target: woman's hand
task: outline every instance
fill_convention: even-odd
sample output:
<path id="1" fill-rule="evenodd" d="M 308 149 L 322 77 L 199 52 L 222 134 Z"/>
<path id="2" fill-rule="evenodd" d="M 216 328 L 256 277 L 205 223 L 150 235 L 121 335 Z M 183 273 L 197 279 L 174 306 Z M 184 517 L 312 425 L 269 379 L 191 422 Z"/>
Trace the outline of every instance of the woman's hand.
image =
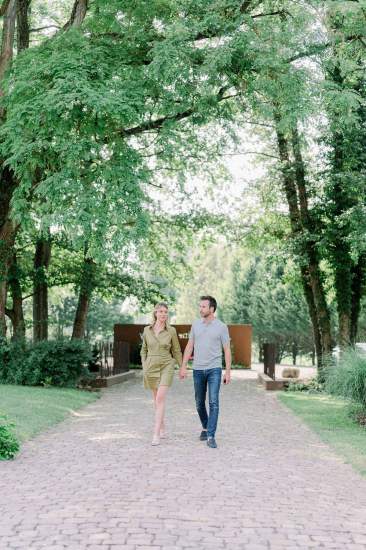
<path id="1" fill-rule="evenodd" d="M 182 380 L 186 378 L 187 378 L 187 367 L 186 365 L 182 365 L 179 370 L 179 378 Z"/>

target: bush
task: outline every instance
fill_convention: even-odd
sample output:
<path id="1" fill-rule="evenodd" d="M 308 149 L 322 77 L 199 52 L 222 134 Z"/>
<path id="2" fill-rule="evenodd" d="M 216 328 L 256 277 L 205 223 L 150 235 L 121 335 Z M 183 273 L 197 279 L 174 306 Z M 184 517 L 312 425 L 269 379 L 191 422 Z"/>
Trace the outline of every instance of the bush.
<path id="1" fill-rule="evenodd" d="M 361 405 L 364 408 L 366 408 L 366 358 L 354 350 L 350 350 L 343 352 L 338 362 L 334 365 L 327 366 L 324 370 L 325 380 L 325 388 L 328 393 L 343 397 Z"/>
<path id="2" fill-rule="evenodd" d="M 7 344 L 7 350 L 0 354 L 0 382 L 25 385 L 47 385 L 67 387 L 74 387 L 81 377 L 89 377 L 89 372 L 86 366 L 91 357 L 90 347 L 86 342 L 78 340 L 70 341 L 44 341 L 25 346 L 15 343 Z"/>
<path id="3" fill-rule="evenodd" d="M 17 439 L 12 432 L 11 429 L 14 426 L 8 422 L 4 416 L 0 416 L 0 460 L 4 460 L 12 459 L 19 450 L 19 443 Z"/>
<path id="4" fill-rule="evenodd" d="M 299 392 L 318 393 L 324 392 L 324 386 L 318 378 L 315 377 L 306 382 L 296 381 L 291 381 L 285 389 L 285 391 Z"/>
<path id="5" fill-rule="evenodd" d="M 14 383 L 14 377 L 19 367 L 19 364 L 22 364 L 25 358 L 25 343 L 15 342 L 10 342 L 5 339 L 1 339 L 0 344 L 0 383 Z"/>

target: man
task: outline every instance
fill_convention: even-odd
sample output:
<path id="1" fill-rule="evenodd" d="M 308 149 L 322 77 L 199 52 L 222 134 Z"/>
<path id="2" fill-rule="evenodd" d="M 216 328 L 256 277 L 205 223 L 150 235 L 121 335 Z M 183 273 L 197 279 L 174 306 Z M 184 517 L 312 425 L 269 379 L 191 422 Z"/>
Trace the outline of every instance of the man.
<path id="1" fill-rule="evenodd" d="M 187 364 L 194 348 L 193 373 L 196 407 L 202 426 L 202 431 L 200 437 L 200 441 L 207 441 L 207 445 L 211 448 L 218 448 L 215 439 L 219 410 L 219 394 L 222 372 L 222 349 L 224 352 L 226 369 L 223 380 L 224 384 L 230 383 L 231 357 L 230 340 L 227 326 L 215 317 L 215 312 L 217 308 L 217 301 L 211 296 L 201 296 L 199 307 L 201 319 L 193 322 L 188 342 L 184 352 L 182 365 L 179 374 L 180 379 L 187 378 Z M 207 386 L 209 394 L 209 415 L 206 408 L 206 400 Z"/>

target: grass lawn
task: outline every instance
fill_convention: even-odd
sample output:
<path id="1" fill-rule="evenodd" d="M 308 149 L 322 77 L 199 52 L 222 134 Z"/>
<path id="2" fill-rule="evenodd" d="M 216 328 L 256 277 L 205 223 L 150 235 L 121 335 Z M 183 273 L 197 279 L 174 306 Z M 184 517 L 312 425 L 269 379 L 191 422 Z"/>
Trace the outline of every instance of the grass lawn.
<path id="1" fill-rule="evenodd" d="M 5 414 L 11 422 L 15 424 L 14 431 L 21 442 L 28 439 L 45 429 L 61 421 L 73 411 L 82 407 L 94 401 L 98 398 L 98 394 L 93 392 L 86 392 L 73 389 L 65 389 L 7 385 L 0 384 L 0 414 Z"/>
<path id="2" fill-rule="evenodd" d="M 277 395 L 281 402 L 297 415 L 317 433 L 323 441 L 329 444 L 336 452 L 340 456 L 347 462 L 353 465 L 362 475 L 366 476 L 366 429 L 354 421 L 348 414 L 348 403 L 344 400 L 332 397 L 326 394 L 310 394 L 299 392 L 284 392 Z"/>

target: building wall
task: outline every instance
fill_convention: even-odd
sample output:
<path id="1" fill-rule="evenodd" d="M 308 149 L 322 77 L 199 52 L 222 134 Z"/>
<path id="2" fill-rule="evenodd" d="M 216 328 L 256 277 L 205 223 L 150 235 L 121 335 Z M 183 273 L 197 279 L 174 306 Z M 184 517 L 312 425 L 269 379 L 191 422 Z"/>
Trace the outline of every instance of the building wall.
<path id="1" fill-rule="evenodd" d="M 252 331 L 252 325 L 228 325 L 232 345 L 233 357 L 233 363 L 244 365 L 250 369 L 251 363 Z M 116 324 L 114 327 L 114 336 L 115 342 L 119 342 L 124 341 L 130 344 L 132 358 L 133 362 L 137 362 L 138 360 L 143 330 L 146 325 L 138 324 Z M 191 325 L 185 324 L 183 325 L 171 325 L 176 328 L 182 351 L 184 351 L 189 335 Z"/>

